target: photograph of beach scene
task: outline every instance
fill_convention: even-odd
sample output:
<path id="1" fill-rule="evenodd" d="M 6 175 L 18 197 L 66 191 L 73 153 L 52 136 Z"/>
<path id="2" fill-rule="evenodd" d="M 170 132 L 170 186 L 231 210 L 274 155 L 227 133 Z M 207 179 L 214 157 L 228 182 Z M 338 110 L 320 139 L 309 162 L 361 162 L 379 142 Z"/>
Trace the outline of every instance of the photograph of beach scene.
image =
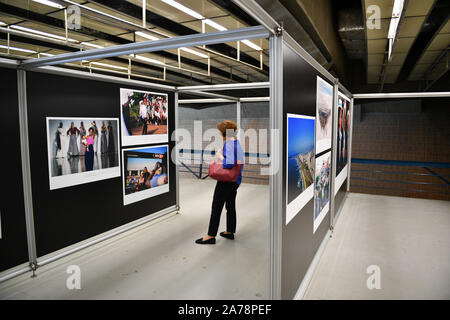
<path id="1" fill-rule="evenodd" d="M 286 189 L 286 200 L 287 204 L 286 213 L 286 224 L 290 222 L 313 196 L 314 182 L 314 162 L 315 154 L 314 150 L 315 132 L 315 118 L 311 117 L 292 114 L 287 114 L 287 161 L 286 180 L 287 184 Z"/>

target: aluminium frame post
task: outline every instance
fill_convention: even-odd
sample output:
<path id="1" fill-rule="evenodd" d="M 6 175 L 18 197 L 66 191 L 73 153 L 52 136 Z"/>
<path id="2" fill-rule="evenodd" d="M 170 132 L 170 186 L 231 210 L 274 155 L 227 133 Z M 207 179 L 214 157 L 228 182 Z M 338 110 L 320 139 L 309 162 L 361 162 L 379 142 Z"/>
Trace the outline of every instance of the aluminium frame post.
<path id="1" fill-rule="evenodd" d="M 282 196 L 283 182 L 282 177 L 283 123 L 283 42 L 282 29 L 277 27 L 275 35 L 270 36 L 270 119 L 271 137 L 270 150 L 271 159 L 270 186 L 270 299 L 281 299 L 282 263 L 282 227 L 283 222 L 282 215 Z"/>
<path id="2" fill-rule="evenodd" d="M 350 131 L 348 145 L 348 151 L 347 160 L 348 158 L 347 187 L 346 189 L 348 193 L 350 190 L 351 169 L 352 157 L 352 146 L 353 134 L 354 104 L 354 98 L 351 98 L 350 105 Z"/>
<path id="3" fill-rule="evenodd" d="M 240 139 L 242 135 L 241 128 L 241 102 L 239 99 L 236 103 L 236 122 L 238 130 L 238 140 L 242 141 Z"/>
<path id="4" fill-rule="evenodd" d="M 178 215 L 180 209 L 179 190 L 180 187 L 179 182 L 179 153 L 178 142 L 175 138 L 175 165 L 176 171 L 175 169 L 176 183 L 176 209 Z M 174 94 L 175 98 L 175 132 L 175 136 L 176 138 L 176 131 L 178 130 L 179 124 L 179 93 L 177 89 Z"/>
<path id="5" fill-rule="evenodd" d="M 18 97 L 19 117 L 20 138 L 22 174 L 23 183 L 24 201 L 25 215 L 29 264 L 33 272 L 33 277 L 35 276 L 35 272 L 37 268 L 37 254 L 35 237 L 34 220 L 31 179 L 31 173 L 29 149 L 28 115 L 27 108 L 26 71 L 19 68 L 17 71 Z"/>
<path id="6" fill-rule="evenodd" d="M 339 82 L 337 78 L 334 83 L 333 94 L 333 107 L 332 114 L 333 118 L 332 127 L 332 153 L 331 180 L 329 193 L 330 197 L 330 229 L 332 232 L 334 228 L 335 206 L 335 186 L 337 158 L 337 134 L 338 120 L 337 116 L 338 116 L 337 112 L 339 87 Z"/>

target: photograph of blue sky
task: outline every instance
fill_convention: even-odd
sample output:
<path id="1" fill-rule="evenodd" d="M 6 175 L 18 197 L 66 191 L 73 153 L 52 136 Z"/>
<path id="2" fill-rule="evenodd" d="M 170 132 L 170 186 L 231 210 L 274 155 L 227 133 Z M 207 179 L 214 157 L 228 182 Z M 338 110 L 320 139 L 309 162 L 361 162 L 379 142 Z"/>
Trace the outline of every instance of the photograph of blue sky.
<path id="1" fill-rule="evenodd" d="M 311 151 L 314 147 L 315 123 L 314 119 L 288 118 L 288 155 L 289 157 Z"/>
<path id="2" fill-rule="evenodd" d="M 162 159 L 137 158 L 133 157 L 128 157 L 127 160 L 127 170 L 142 170 L 146 166 L 149 170 L 153 168 L 156 162 L 162 162 Z M 167 147 L 154 147 L 152 148 L 146 148 L 133 150 L 133 152 L 149 153 L 153 153 L 162 154 L 167 153 Z"/>

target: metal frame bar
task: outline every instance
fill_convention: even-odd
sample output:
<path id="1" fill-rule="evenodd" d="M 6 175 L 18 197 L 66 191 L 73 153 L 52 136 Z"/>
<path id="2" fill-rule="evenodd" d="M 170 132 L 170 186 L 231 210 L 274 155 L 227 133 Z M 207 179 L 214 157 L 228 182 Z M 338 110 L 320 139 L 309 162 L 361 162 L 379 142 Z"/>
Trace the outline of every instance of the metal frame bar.
<path id="1" fill-rule="evenodd" d="M 402 98 L 425 98 L 446 97 L 450 97 L 450 91 L 446 91 L 442 92 L 420 92 L 398 93 L 379 93 L 357 94 L 353 94 L 353 98 L 356 99 L 379 99 Z"/>
<path id="2" fill-rule="evenodd" d="M 249 98 L 243 98 L 229 99 L 225 98 L 207 99 L 181 99 L 177 102 L 180 104 L 193 104 L 198 103 L 196 104 L 209 103 L 228 103 L 239 102 L 243 103 L 256 102 L 268 102 L 270 101 L 270 97 L 251 97 Z"/>
<path id="3" fill-rule="evenodd" d="M 283 180 L 282 173 L 283 127 L 283 36 L 279 35 L 274 35 L 270 37 L 270 104 L 270 119 L 271 137 L 270 150 L 272 171 L 269 179 L 270 183 L 270 299 L 281 299 L 282 246 L 282 229 L 283 225 L 282 198 Z"/>
<path id="4" fill-rule="evenodd" d="M 337 80 L 335 80 L 333 94 L 333 108 L 332 113 L 333 117 L 332 130 L 332 170 L 330 190 L 329 192 L 330 196 L 330 228 L 332 231 L 334 227 L 335 207 L 335 187 L 337 158 L 337 136 L 338 126 L 337 111 L 338 101 L 339 85 Z"/>
<path id="5" fill-rule="evenodd" d="M 21 153 L 22 175 L 23 183 L 24 203 L 26 227 L 27 242 L 29 261 L 31 269 L 35 270 L 37 261 L 37 255 L 34 224 L 33 205 L 31 181 L 31 167 L 29 151 L 29 141 L 28 122 L 27 101 L 26 72 L 27 71 L 19 69 L 17 71 L 18 99 L 19 115 L 20 141 Z"/>
<path id="6" fill-rule="evenodd" d="M 32 269 L 29 264 L 30 263 L 25 263 L 7 270 L 1 272 L 0 275 L 0 283 L 4 282 L 8 280 L 26 273 L 30 271 L 32 271 Z"/>
<path id="7" fill-rule="evenodd" d="M 254 0 L 231 0 L 260 24 L 265 27 L 273 33 L 275 33 L 275 30 L 281 28 L 281 25 L 268 13 Z"/>
<path id="8" fill-rule="evenodd" d="M 348 193 L 350 190 L 351 170 L 352 149 L 353 131 L 354 108 L 354 98 L 351 98 L 350 103 L 350 130 L 348 148 L 348 154 L 347 158 L 348 160 L 347 185 L 346 189 Z"/>
<path id="9" fill-rule="evenodd" d="M 71 62 L 75 62 L 86 59 L 99 59 L 132 54 L 145 53 L 163 50 L 176 49 L 183 47 L 188 47 L 206 44 L 207 45 L 248 39 L 265 38 L 269 37 L 269 32 L 262 26 L 249 27 L 208 33 L 202 33 L 172 38 L 168 38 L 159 40 L 152 40 L 96 49 L 85 51 L 62 54 L 55 56 L 26 60 L 21 64 L 24 69 L 30 69 L 42 66 L 54 65 Z"/>
<path id="10" fill-rule="evenodd" d="M 179 92 L 188 91 L 209 91 L 232 90 L 236 90 L 253 89 L 270 88 L 270 82 L 255 82 L 251 83 L 240 83 L 224 84 L 210 85 L 188 86 L 182 86 L 178 87 Z"/>
<path id="11" fill-rule="evenodd" d="M 179 159 L 178 144 L 176 143 L 174 149 L 175 147 L 175 164 L 176 170 L 175 168 L 176 182 L 176 208 L 178 214 L 179 212 L 180 208 L 180 204 L 179 183 L 179 165 L 178 161 Z M 175 130 L 177 130 L 179 125 L 179 95 L 178 91 L 175 91 L 174 97 L 175 101 Z"/>

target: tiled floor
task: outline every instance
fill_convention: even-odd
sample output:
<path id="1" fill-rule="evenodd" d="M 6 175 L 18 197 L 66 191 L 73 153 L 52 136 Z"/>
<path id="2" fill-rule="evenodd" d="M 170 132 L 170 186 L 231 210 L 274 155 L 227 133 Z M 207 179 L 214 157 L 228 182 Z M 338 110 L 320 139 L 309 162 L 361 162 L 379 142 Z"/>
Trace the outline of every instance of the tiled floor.
<path id="1" fill-rule="evenodd" d="M 350 193 L 345 203 L 333 234 L 321 258 L 305 296 L 306 299 L 450 299 L 450 202 L 446 201 L 406 198 Z M 367 280 L 374 273 L 368 274 L 366 269 L 372 265 L 379 266 L 381 289 L 368 289 Z"/>

